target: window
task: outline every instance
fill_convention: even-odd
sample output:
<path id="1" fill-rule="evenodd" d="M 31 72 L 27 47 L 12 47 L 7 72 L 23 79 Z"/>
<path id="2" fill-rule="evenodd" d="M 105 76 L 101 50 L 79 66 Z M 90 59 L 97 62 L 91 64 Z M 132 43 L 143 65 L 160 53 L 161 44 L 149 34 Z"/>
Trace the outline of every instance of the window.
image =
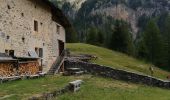
<path id="1" fill-rule="evenodd" d="M 8 56 L 9 54 L 9 50 L 5 50 L 5 52 Z"/>
<path id="2" fill-rule="evenodd" d="M 34 20 L 34 31 L 38 32 L 38 21 Z"/>
<path id="3" fill-rule="evenodd" d="M 6 36 L 6 42 L 9 42 L 10 36 Z"/>
<path id="4" fill-rule="evenodd" d="M 38 56 L 42 58 L 43 56 L 43 48 L 35 48 L 35 52 L 36 52 Z"/>
<path id="5" fill-rule="evenodd" d="M 24 17 L 24 13 L 21 13 L 21 16 Z"/>
<path id="6" fill-rule="evenodd" d="M 7 36 L 6 39 L 9 40 L 10 38 L 10 36 Z"/>
<path id="7" fill-rule="evenodd" d="M 25 39 L 26 38 L 22 37 L 22 42 L 25 43 Z"/>
<path id="8" fill-rule="evenodd" d="M 10 5 L 7 5 L 8 9 L 11 9 Z"/>
<path id="9" fill-rule="evenodd" d="M 36 51 L 37 55 L 39 55 L 39 51 L 38 48 L 35 48 L 35 53 Z"/>
<path id="10" fill-rule="evenodd" d="M 57 33 L 60 34 L 60 26 L 58 25 L 57 24 L 56 29 Z"/>
<path id="11" fill-rule="evenodd" d="M 5 53 L 8 55 L 14 57 L 14 50 L 7 50 L 6 48 Z"/>
<path id="12" fill-rule="evenodd" d="M 9 55 L 13 57 L 14 57 L 14 50 L 9 50 Z"/>
<path id="13" fill-rule="evenodd" d="M 43 55 L 43 49 L 41 48 L 39 48 L 39 57 L 41 57 L 42 59 Z"/>

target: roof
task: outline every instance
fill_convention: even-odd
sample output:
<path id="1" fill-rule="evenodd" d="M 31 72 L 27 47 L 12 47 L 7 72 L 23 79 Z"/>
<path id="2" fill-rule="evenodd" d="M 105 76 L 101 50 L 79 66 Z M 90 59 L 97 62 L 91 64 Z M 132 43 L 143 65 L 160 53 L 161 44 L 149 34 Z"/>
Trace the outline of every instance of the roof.
<path id="1" fill-rule="evenodd" d="M 12 61 L 16 61 L 16 59 L 14 59 L 10 56 L 4 53 L 0 53 L 0 62 Z"/>
<path id="2" fill-rule="evenodd" d="M 52 19 L 60 24 L 64 27 L 66 28 L 67 27 L 71 27 L 71 25 L 69 21 L 60 9 L 53 4 L 53 3 L 48 0 L 41 0 L 41 1 L 51 7 L 52 13 L 52 17 L 53 15 Z"/>
<path id="3" fill-rule="evenodd" d="M 53 4 L 53 3 L 48 0 L 28 0 L 36 4 L 42 5 L 40 4 L 46 5 L 51 8 L 52 16 L 52 20 L 58 23 L 64 27 L 64 28 L 71 27 L 71 25 L 69 21 L 66 16 L 65 16 L 61 10 L 62 9 L 60 9 Z"/>
<path id="4" fill-rule="evenodd" d="M 16 58 L 19 59 L 31 59 L 29 60 L 36 59 L 40 59 L 40 57 L 32 57 L 28 56 L 22 57 L 17 56 Z"/>

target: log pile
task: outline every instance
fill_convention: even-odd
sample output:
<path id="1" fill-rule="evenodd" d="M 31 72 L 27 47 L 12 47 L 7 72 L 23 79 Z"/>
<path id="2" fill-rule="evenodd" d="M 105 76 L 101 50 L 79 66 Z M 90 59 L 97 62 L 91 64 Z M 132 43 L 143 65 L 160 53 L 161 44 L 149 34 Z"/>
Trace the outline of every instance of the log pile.
<path id="1" fill-rule="evenodd" d="M 33 75 L 37 74 L 40 70 L 40 68 L 39 63 L 35 61 L 36 62 L 29 62 L 21 63 L 20 62 L 18 71 L 19 75 Z"/>
<path id="2" fill-rule="evenodd" d="M 41 69 L 39 65 L 38 61 L 33 61 L 35 62 L 25 62 L 19 63 L 19 66 L 16 66 L 16 62 L 14 63 L 15 62 L 11 63 L 13 62 L 0 63 L 0 78 L 3 77 L 19 76 L 22 75 L 20 76 L 24 75 L 23 76 L 25 75 L 29 76 L 30 75 L 36 75 L 40 70 Z"/>
<path id="3" fill-rule="evenodd" d="M 6 77 L 15 76 L 16 74 L 16 68 L 14 67 L 14 63 L 0 63 L 0 77 Z"/>

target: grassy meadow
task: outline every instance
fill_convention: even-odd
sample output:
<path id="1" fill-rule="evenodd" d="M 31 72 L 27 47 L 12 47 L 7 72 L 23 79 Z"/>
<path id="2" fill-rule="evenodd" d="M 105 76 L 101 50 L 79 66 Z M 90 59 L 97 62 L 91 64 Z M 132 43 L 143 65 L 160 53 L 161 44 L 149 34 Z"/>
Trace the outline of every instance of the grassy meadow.
<path id="1" fill-rule="evenodd" d="M 140 60 L 138 60 L 125 54 L 117 52 L 104 48 L 91 45 L 87 44 L 77 43 L 73 43 L 71 44 L 67 44 L 67 48 L 71 51 L 72 54 L 89 54 L 97 56 L 98 58 L 97 60 L 93 61 L 92 62 L 103 65 L 109 66 L 114 68 L 121 69 L 138 73 L 143 74 L 150 75 L 149 67 L 153 65 Z M 164 71 L 156 67 L 154 67 L 154 77 L 160 78 L 162 79 L 166 79 L 167 76 L 170 75 L 170 73 L 166 71 Z"/>
<path id="2" fill-rule="evenodd" d="M 92 76 L 88 75 L 89 76 L 82 76 L 78 78 L 84 80 L 84 84 L 82 86 L 80 91 L 76 93 L 71 93 L 73 92 L 67 93 L 56 98 L 53 100 L 170 100 L 169 94 L 170 96 L 170 90 L 162 89 L 154 87 L 150 87 L 142 85 L 140 85 L 129 83 L 124 82 L 111 79 L 104 78 Z"/>
<path id="3" fill-rule="evenodd" d="M 74 76 L 67 76 L 57 75 L 55 76 L 48 76 L 44 78 L 30 80 L 16 81 L 3 84 L 0 85 L 0 100 L 28 100 L 29 97 L 35 96 L 51 91 L 57 90 L 63 87 L 69 83 L 67 82 L 73 81 L 79 79 L 83 80 L 84 82 L 81 86 L 81 87 L 80 91 L 76 92 L 77 93 L 69 92 L 53 99 L 54 100 L 170 100 L 170 90 L 158 88 L 156 87 L 151 87 L 143 85 L 138 84 L 134 84 L 121 81 L 115 80 L 108 78 L 103 78 L 90 75 Z"/>

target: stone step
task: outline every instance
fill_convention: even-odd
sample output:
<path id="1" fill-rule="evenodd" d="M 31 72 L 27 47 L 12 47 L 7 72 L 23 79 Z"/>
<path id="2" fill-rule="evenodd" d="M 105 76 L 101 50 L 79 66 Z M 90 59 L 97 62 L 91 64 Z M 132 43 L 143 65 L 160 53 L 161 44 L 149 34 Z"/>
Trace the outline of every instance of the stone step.
<path id="1" fill-rule="evenodd" d="M 84 71 L 78 71 L 80 72 L 75 72 L 76 75 L 80 75 L 84 73 Z"/>

